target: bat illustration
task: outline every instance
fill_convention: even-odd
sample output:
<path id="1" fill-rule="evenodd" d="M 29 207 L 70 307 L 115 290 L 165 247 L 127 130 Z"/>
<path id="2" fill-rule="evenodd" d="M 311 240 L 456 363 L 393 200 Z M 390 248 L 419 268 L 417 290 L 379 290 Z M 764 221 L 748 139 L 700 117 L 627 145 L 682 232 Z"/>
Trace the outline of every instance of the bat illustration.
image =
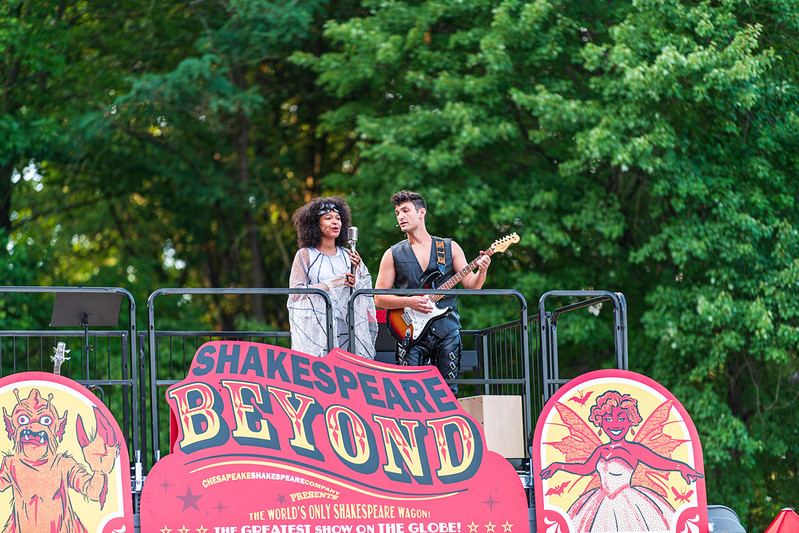
<path id="1" fill-rule="evenodd" d="M 553 488 L 551 488 L 546 492 L 545 496 L 554 495 L 561 496 L 569 483 L 570 482 L 565 482 L 560 484 Z"/>
<path id="2" fill-rule="evenodd" d="M 569 401 L 574 401 L 582 406 L 584 406 L 594 391 L 589 391 L 585 394 L 583 394 L 583 391 L 578 389 L 578 396 L 569 397 Z"/>
<path id="3" fill-rule="evenodd" d="M 678 502 L 683 502 L 687 503 L 692 495 L 694 491 L 689 489 L 686 493 L 682 493 L 678 491 L 673 487 L 671 489 L 675 497 Z"/>

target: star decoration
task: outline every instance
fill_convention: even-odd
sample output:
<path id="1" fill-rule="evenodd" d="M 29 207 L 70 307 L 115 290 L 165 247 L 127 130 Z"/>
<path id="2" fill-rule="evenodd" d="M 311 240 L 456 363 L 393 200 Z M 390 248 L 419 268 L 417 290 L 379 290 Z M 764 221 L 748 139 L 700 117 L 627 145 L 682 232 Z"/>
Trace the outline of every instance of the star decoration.
<path id="1" fill-rule="evenodd" d="M 206 533 L 208 530 L 202 526 L 196 529 L 197 533 Z"/>
<path id="2" fill-rule="evenodd" d="M 164 488 L 164 492 L 167 492 L 170 486 L 171 488 L 172 484 L 168 482 L 168 481 L 165 477 L 163 481 L 161 484 L 158 485 Z"/>
<path id="3" fill-rule="evenodd" d="M 218 510 L 219 512 L 220 517 L 221 515 L 223 510 L 228 507 L 223 505 L 221 499 L 216 507 L 215 505 L 213 508 Z"/>
<path id="4" fill-rule="evenodd" d="M 487 525 L 486 523 L 486 531 L 487 533 L 491 533 L 494 532 L 496 526 L 491 522 L 489 521 Z"/>
<path id="5" fill-rule="evenodd" d="M 281 505 L 282 506 L 286 501 L 286 496 L 281 494 L 279 496 L 278 494 L 277 500 Z"/>
<path id="6" fill-rule="evenodd" d="M 498 501 L 493 499 L 492 495 L 490 494 L 489 493 L 488 499 L 482 503 L 488 504 L 489 510 L 493 512 L 493 506 L 498 503 L 501 503 Z"/>
<path id="7" fill-rule="evenodd" d="M 502 525 L 503 529 L 503 533 L 513 532 L 512 531 L 512 529 L 513 525 L 508 522 L 510 521 L 506 521 L 506 523 Z"/>
<path id="8" fill-rule="evenodd" d="M 177 496 L 177 498 L 181 499 L 184 503 L 182 510 L 183 511 L 187 510 L 190 507 L 192 507 L 199 511 L 199 506 L 198 508 L 197 502 L 203 495 L 194 495 L 191 491 L 190 487 L 187 487 L 187 493 L 183 496 Z"/>
<path id="9" fill-rule="evenodd" d="M 166 526 L 164 526 L 160 531 L 160 533 L 171 533 L 172 530 Z"/>
<path id="10" fill-rule="evenodd" d="M 479 526 L 472 521 L 472 523 L 468 525 L 469 529 L 469 533 L 477 533 Z"/>
<path id="11" fill-rule="evenodd" d="M 183 525 L 183 527 L 182 527 L 177 530 L 178 532 L 179 533 L 189 533 L 190 530 Z"/>

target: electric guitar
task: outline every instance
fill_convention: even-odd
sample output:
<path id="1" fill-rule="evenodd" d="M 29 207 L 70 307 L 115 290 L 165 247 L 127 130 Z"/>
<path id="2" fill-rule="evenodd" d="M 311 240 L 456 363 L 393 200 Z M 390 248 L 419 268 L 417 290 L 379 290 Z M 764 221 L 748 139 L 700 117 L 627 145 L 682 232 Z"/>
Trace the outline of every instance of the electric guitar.
<path id="1" fill-rule="evenodd" d="M 447 315 L 453 308 L 449 306 L 440 306 L 436 303 L 446 295 L 441 294 L 427 296 L 433 304 L 433 310 L 428 313 L 422 313 L 414 310 L 409 307 L 387 310 L 386 321 L 389 331 L 396 340 L 409 346 L 416 344 L 424 337 L 431 324 L 437 319 Z M 432 278 L 438 277 L 440 273 L 434 272 L 423 280 L 420 288 L 433 288 L 445 290 L 455 287 L 461 279 L 476 268 L 479 256 L 469 264 L 439 286 L 433 286 Z M 484 253 L 489 256 L 496 252 L 504 252 L 511 244 L 519 242 L 520 238 L 515 232 L 494 242 Z"/>
<path id="2" fill-rule="evenodd" d="M 64 356 L 71 350 L 65 350 L 65 342 L 58 342 L 56 348 L 54 348 L 55 352 L 51 359 L 54 364 L 53 374 L 60 375 L 61 366 L 63 362 L 69 360 L 70 358 Z"/>

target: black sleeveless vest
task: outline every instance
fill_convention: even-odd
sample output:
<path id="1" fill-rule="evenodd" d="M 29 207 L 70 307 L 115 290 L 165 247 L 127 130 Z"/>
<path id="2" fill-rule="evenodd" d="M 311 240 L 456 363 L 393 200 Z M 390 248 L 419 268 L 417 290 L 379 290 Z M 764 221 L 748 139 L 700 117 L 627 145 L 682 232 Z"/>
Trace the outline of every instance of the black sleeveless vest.
<path id="1" fill-rule="evenodd" d="M 395 276 L 394 284 L 396 288 L 405 288 L 420 289 L 423 281 L 428 275 L 439 272 L 435 243 L 437 237 L 433 237 L 427 269 L 423 272 L 419 263 L 407 239 L 399 242 L 391 247 L 394 262 Z M 457 296 L 447 296 L 437 302 L 438 307 L 451 306 L 452 310 L 449 315 L 436 320 L 430 333 L 438 337 L 442 337 L 453 330 L 461 328 L 457 308 Z M 433 277 L 435 286 L 439 286 L 455 274 L 452 256 L 451 239 L 445 237 L 444 241 L 445 255 L 444 273 L 442 277 L 438 278 Z"/>

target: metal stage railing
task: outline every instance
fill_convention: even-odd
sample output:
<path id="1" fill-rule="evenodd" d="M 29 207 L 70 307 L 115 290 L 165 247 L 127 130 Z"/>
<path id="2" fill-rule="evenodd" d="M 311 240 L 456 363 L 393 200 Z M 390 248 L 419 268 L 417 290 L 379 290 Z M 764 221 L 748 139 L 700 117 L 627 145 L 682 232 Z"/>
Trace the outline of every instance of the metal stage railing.
<path id="1" fill-rule="evenodd" d="M 27 371 L 53 371 L 50 358 L 57 343 L 64 342 L 72 358 L 61 366 L 61 373 L 94 391 L 116 416 L 131 454 L 132 492 L 135 513 L 148 468 L 169 448 L 169 408 L 164 396 L 167 387 L 184 379 L 199 345 L 212 340 L 241 340 L 290 347 L 290 332 L 275 327 L 273 331 L 256 331 L 248 327 L 232 331 L 206 331 L 195 326 L 203 322 L 202 313 L 179 317 L 164 304 L 171 301 L 178 308 L 204 305 L 206 297 L 225 299 L 253 295 L 286 297 L 292 294 L 316 294 L 325 300 L 328 349 L 333 347 L 332 305 L 328 294 L 318 289 L 263 288 L 257 289 L 158 289 L 149 296 L 147 308 L 147 331 L 136 330 L 136 305 L 128 290 L 117 288 L 55 287 L 0 287 L 1 311 L 7 313 L 0 324 L 0 376 Z M 538 416 L 547 401 L 561 385 L 592 367 L 628 369 L 627 328 L 627 303 L 622 293 L 605 291 L 549 291 L 539 298 L 538 313 L 529 316 L 525 298 L 518 291 L 493 289 L 474 290 L 456 289 L 447 292 L 470 298 L 514 298 L 518 305 L 518 320 L 479 329 L 462 329 L 464 344 L 459 395 L 517 395 L 522 397 L 524 434 L 531 438 Z M 599 311 L 604 303 L 612 304 L 612 344 L 596 335 L 590 338 L 587 355 L 579 350 L 559 350 L 559 328 L 563 317 L 581 309 L 607 322 L 611 317 Z M 69 328 L 53 302 L 52 297 L 68 297 L 73 308 L 112 295 L 119 296 L 118 307 L 127 308 L 127 325 L 102 328 L 84 316 Z M 529 499 L 532 524 L 534 520 L 532 463 L 527 446 L 524 458 L 513 460 Z M 377 360 L 393 363 L 395 342 L 383 324 L 377 343 Z M 385 294 L 438 294 L 437 290 L 361 290 L 352 293 L 348 311 L 352 315 L 354 298 Z M 51 308 L 53 313 L 49 329 L 43 324 Z M 584 316 L 575 322 L 583 326 L 594 317 Z M 564 361 L 562 355 L 580 360 L 575 373 L 574 361 Z M 563 335 L 570 342 L 580 335 Z M 30 299 L 38 293 L 40 301 Z"/>

